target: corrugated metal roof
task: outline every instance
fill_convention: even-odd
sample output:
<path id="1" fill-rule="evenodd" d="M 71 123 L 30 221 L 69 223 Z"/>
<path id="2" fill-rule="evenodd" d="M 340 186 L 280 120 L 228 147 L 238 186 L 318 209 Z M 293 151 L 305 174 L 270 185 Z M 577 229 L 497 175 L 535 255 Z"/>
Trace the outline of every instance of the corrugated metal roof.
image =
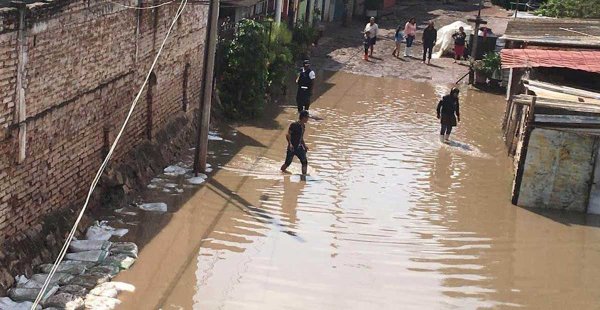
<path id="1" fill-rule="evenodd" d="M 590 72 L 600 73 L 600 51 L 547 50 L 533 49 L 503 49 L 501 52 L 502 68 L 513 68 L 550 67 L 554 67 L 574 69 Z"/>
<path id="2" fill-rule="evenodd" d="M 520 41 L 545 45 L 581 47 L 600 47 L 600 20 L 557 19 L 518 19 L 509 21 L 504 37 L 506 40 Z"/>

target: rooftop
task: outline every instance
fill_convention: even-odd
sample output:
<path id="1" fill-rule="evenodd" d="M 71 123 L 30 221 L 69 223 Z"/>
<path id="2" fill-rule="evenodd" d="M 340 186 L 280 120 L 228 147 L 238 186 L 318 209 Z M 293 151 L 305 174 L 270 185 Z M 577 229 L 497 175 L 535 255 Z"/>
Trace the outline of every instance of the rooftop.
<path id="1" fill-rule="evenodd" d="M 548 18 L 542 19 L 518 19 L 509 21 L 504 37 L 507 40 L 526 42 L 542 45 L 547 45 L 571 47 L 596 47 L 600 48 L 600 20 L 559 19 Z"/>

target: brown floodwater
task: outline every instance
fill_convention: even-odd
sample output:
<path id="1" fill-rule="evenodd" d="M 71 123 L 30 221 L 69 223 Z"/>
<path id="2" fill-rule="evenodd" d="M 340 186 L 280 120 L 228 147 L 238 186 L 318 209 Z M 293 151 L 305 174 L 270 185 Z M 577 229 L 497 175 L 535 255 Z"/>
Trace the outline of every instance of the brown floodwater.
<path id="1" fill-rule="evenodd" d="M 283 108 L 273 119 L 221 130 L 222 141 L 211 141 L 211 161 L 215 169 L 206 184 L 182 198 L 168 198 L 169 213 L 142 219 L 140 224 L 156 228 L 134 232 L 142 247 L 139 258 L 131 270 L 121 273 L 116 280 L 133 284 L 137 291 L 121 295 L 121 309 L 466 309 L 490 308 L 595 309 L 600 307 L 600 223 L 596 216 L 535 212 L 510 205 L 512 170 L 501 136 L 500 126 L 505 104 L 503 97 L 462 87 L 461 101 L 462 123 L 455 129 L 453 145 L 442 145 L 438 140 L 438 123 L 434 111 L 439 97 L 449 91 L 449 86 L 337 73 L 324 73 L 313 110 L 318 119 L 309 121 L 305 139 L 309 145 L 309 176 L 305 182 L 296 174 L 283 176 L 278 171 L 284 156 L 286 128 L 297 115 L 294 107 Z M 297 158 L 290 169 L 299 174 L 300 168 Z"/>

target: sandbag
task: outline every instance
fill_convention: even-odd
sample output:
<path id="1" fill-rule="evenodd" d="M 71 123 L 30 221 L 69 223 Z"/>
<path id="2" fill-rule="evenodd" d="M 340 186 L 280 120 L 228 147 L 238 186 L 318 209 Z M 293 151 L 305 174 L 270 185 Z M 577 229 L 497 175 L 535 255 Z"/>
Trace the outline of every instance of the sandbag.
<path id="1" fill-rule="evenodd" d="M 51 285 L 57 284 L 60 285 L 64 285 L 70 281 L 73 277 L 74 276 L 67 273 L 60 273 L 56 272 L 53 276 L 50 281 Z M 41 283 L 45 283 L 46 280 L 48 276 L 48 274 L 35 274 L 31 277 L 30 281 L 33 281 Z"/>
<path id="2" fill-rule="evenodd" d="M 88 270 L 92 274 L 105 274 L 110 276 L 111 278 L 115 276 L 120 272 L 120 268 L 116 266 L 108 265 L 99 265 Z"/>
<path id="3" fill-rule="evenodd" d="M 138 257 L 138 248 L 136 244 L 131 242 L 120 242 L 112 244 L 112 245 L 110 249 L 110 254 L 113 255 L 123 254 L 131 257 L 136 258 Z"/>
<path id="4" fill-rule="evenodd" d="M 45 307 L 54 307 L 59 309 L 70 310 L 78 310 L 83 308 L 85 304 L 84 299 L 80 296 L 78 296 L 66 293 L 58 293 L 48 298 L 44 304 Z"/>
<path id="5" fill-rule="evenodd" d="M 64 256 L 68 260 L 80 261 L 89 262 L 100 262 L 104 260 L 108 255 L 108 251 L 98 250 L 92 250 L 94 251 L 89 251 L 74 253 L 69 253 Z"/>
<path id="6" fill-rule="evenodd" d="M 167 209 L 167 204 L 160 202 L 158 203 L 147 203 L 139 205 L 139 208 L 142 210 L 152 212 L 167 212 L 168 208 Z"/>
<path id="7" fill-rule="evenodd" d="M 62 261 L 57 268 L 56 272 L 65 273 L 73 275 L 80 275 L 84 273 L 89 266 L 94 264 L 88 262 L 72 261 L 66 260 L 68 261 Z M 38 269 L 40 272 L 48 274 L 51 270 L 54 264 L 45 264 L 39 266 Z"/>
<path id="8" fill-rule="evenodd" d="M 37 297 L 40 291 L 40 288 L 12 288 L 8 290 L 8 297 L 14 301 L 19 302 L 29 301 L 33 302 Z M 44 301 L 49 297 L 53 295 L 60 288 L 57 286 L 49 286 L 42 297 L 42 301 Z"/>
<path id="9" fill-rule="evenodd" d="M 93 295 L 87 295 L 85 302 L 85 309 L 96 310 L 110 310 L 114 309 L 121 303 L 118 299 Z"/>
<path id="10" fill-rule="evenodd" d="M 108 240 L 113 236 L 123 237 L 124 235 L 128 233 L 128 229 L 116 229 L 108 225 L 106 221 L 99 221 L 101 222 L 96 222 L 93 226 L 89 227 L 86 233 L 86 239 L 91 240 L 104 240 L 104 241 Z"/>
<path id="11" fill-rule="evenodd" d="M 116 255 L 112 255 L 106 258 L 102 263 L 102 265 L 110 265 L 118 267 L 122 269 L 128 269 L 132 266 L 135 261 L 135 259 L 126 255 L 122 254 L 118 254 Z"/>
<path id="12" fill-rule="evenodd" d="M 75 285 L 83 287 L 89 290 L 90 290 L 96 287 L 97 285 L 110 281 L 110 276 L 105 274 L 86 274 L 86 275 L 75 277 L 71 280 L 70 285 Z"/>
<path id="13" fill-rule="evenodd" d="M 33 302 L 26 301 L 24 302 L 16 302 L 11 299 L 8 297 L 3 297 L 1 298 L 0 299 L 0 310 L 29 310 L 33 307 Z M 37 310 L 41 310 L 42 308 L 39 304 L 36 308 Z"/>
<path id="14" fill-rule="evenodd" d="M 108 241 L 102 240 L 74 240 L 70 243 L 69 250 L 72 252 L 80 252 L 96 250 L 108 250 L 112 243 Z"/>
<path id="15" fill-rule="evenodd" d="M 82 286 L 70 284 L 60 287 L 57 293 L 65 293 L 73 295 L 85 297 L 89 290 Z"/>

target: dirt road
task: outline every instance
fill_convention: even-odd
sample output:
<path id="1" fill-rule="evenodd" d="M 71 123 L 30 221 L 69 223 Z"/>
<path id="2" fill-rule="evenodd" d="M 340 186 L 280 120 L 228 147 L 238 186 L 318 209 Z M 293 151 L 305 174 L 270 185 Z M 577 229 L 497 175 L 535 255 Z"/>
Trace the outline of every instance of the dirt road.
<path id="1" fill-rule="evenodd" d="M 381 18 L 378 23 L 381 28 L 375 50 L 374 58 L 367 62 L 362 59 L 362 32 L 366 22 L 357 21 L 343 28 L 340 23 L 332 23 L 328 25 L 325 32 L 326 36 L 314 50 L 311 58 L 317 68 L 333 71 L 343 71 L 358 74 L 381 77 L 390 77 L 444 84 L 454 83 L 468 71 L 468 66 L 466 62 L 455 64 L 451 58 L 434 59 L 431 65 L 425 65 L 421 63 L 422 47 L 421 40 L 422 30 L 429 20 L 434 20 L 437 29 L 456 21 L 466 22 L 477 15 L 478 6 L 471 2 L 457 1 L 452 4 L 443 5 L 437 0 L 403 0 L 400 5 L 385 14 L 392 14 Z M 395 28 L 399 25 L 404 25 L 410 17 L 415 17 L 418 22 L 419 30 L 417 34 L 417 42 L 413 49 L 413 58 L 399 58 L 392 57 L 392 52 L 395 46 L 394 39 Z M 487 22 L 489 27 L 498 35 L 504 34 L 511 13 L 487 3 L 482 11 L 482 15 Z"/>

